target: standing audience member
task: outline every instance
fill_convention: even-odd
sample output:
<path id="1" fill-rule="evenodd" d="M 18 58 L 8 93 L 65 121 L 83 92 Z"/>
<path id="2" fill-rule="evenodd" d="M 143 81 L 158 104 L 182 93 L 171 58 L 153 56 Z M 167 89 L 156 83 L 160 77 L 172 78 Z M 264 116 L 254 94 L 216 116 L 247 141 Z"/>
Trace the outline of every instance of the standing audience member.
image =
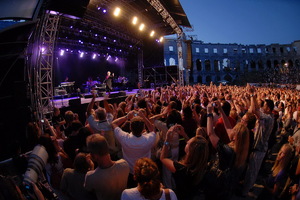
<path id="1" fill-rule="evenodd" d="M 98 134 L 93 134 L 87 138 L 87 147 L 92 159 L 99 166 L 94 170 L 88 171 L 86 175 L 84 186 L 87 191 L 94 192 L 96 195 L 98 200 L 111 200 L 120 199 L 122 191 L 126 189 L 128 176 L 129 172 L 129 168 L 128 164 L 125 160 L 121 159 L 117 161 L 112 161 L 109 153 L 109 149 L 108 144 L 105 138 Z"/>
<path id="2" fill-rule="evenodd" d="M 148 199 L 163 200 L 167 199 L 172 200 L 177 200 L 177 198 L 174 192 L 170 189 L 163 189 L 160 179 L 160 175 L 159 170 L 155 162 L 148 158 L 141 158 L 136 161 L 134 168 L 134 178 L 138 184 L 138 186 L 134 188 L 129 189 L 125 189 L 122 194 L 121 200 L 143 200 Z"/>
<path id="3" fill-rule="evenodd" d="M 248 166 L 245 177 L 244 184 L 242 191 L 242 196 L 247 196 L 245 195 L 256 197 L 252 192 L 249 192 L 256 180 L 259 171 L 265 156 L 268 149 L 268 141 L 273 128 L 273 124 L 274 122 L 272 114 L 274 107 L 274 103 L 272 100 L 266 99 L 264 103 L 262 108 L 263 112 L 261 112 L 259 106 L 258 108 L 258 103 L 255 96 L 255 89 L 250 87 L 250 85 L 247 85 L 248 93 L 250 93 L 251 101 L 251 106 L 248 112 L 250 111 L 256 115 L 258 119 L 258 125 L 255 130 L 254 147 L 253 151 L 250 155 Z"/>
<path id="4" fill-rule="evenodd" d="M 207 199 L 230 199 L 242 173 L 246 165 L 247 158 L 249 146 L 249 132 L 246 126 L 240 123 L 236 124 L 233 129 L 229 129 L 230 123 L 219 102 L 215 102 L 218 109 L 224 122 L 226 134 L 228 134 L 228 138 L 230 139 L 230 143 L 226 144 L 221 140 L 215 132 L 216 131 L 213 127 L 213 113 L 212 115 L 213 108 L 211 102 L 207 107 L 207 133 L 211 143 L 213 147 L 217 150 L 217 154 L 215 159 L 211 161 L 211 171 L 207 174 L 212 176 L 216 179 L 212 179 L 208 175 L 205 182 L 207 186 L 205 192 Z M 220 172 L 220 176 L 216 175 Z"/>
<path id="5" fill-rule="evenodd" d="M 267 199 L 279 199 L 279 195 L 281 194 L 283 188 L 284 188 L 288 175 L 289 171 L 290 162 L 293 156 L 293 150 L 292 146 L 288 144 L 284 144 L 281 148 L 278 154 L 274 165 L 273 166 L 272 170 L 272 174 L 270 174 L 267 180 L 264 184 L 264 190 L 260 194 L 258 198 L 262 200 Z"/>
<path id="6" fill-rule="evenodd" d="M 206 140 L 201 136 L 197 136 L 190 139 L 187 143 L 185 147 L 185 152 L 186 154 L 182 160 L 178 162 L 170 159 L 168 155 L 170 152 L 170 143 L 172 136 L 172 132 L 178 132 L 178 134 L 183 133 L 183 127 L 179 125 L 176 125 L 171 127 L 168 131 L 167 136 L 165 140 L 160 159 L 162 163 L 171 173 L 172 171 L 176 186 L 176 194 L 179 199 L 191 199 L 196 196 L 200 186 L 207 164 L 209 152 L 208 144 Z"/>
<path id="7" fill-rule="evenodd" d="M 121 143 L 122 149 L 124 159 L 128 162 L 130 169 L 129 181 L 128 186 L 131 187 L 137 186 L 136 185 L 133 180 L 133 171 L 134 163 L 140 158 L 144 157 L 151 158 L 151 150 L 155 143 L 156 137 L 153 126 L 143 113 L 143 110 L 139 110 L 138 112 L 134 111 L 129 112 L 126 116 L 119 118 L 113 121 L 112 124 L 116 138 Z M 124 132 L 119 126 L 129 119 L 130 121 L 130 125 L 131 133 Z M 145 123 L 147 128 L 149 132 L 145 132 Z"/>
<path id="8" fill-rule="evenodd" d="M 95 198 L 93 195 L 85 190 L 84 187 L 85 176 L 88 171 L 94 169 L 94 163 L 91 161 L 90 156 L 84 153 L 78 153 L 75 158 L 74 163 L 74 169 L 68 168 L 65 169 L 63 173 L 62 178 L 60 185 L 60 187 L 61 191 L 69 197 L 69 199 L 74 200 L 91 200 Z"/>

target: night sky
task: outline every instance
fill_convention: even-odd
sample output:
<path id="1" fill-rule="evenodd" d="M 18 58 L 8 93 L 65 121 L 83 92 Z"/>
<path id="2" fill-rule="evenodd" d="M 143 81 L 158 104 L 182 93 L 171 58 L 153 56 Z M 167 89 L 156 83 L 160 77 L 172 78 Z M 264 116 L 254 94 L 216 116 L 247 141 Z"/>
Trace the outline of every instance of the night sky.
<path id="1" fill-rule="evenodd" d="M 197 35 L 197 39 L 205 42 L 218 43 L 258 44 L 273 44 L 271 43 L 287 44 L 300 39 L 300 0 L 217 0 L 180 0 L 182 6 L 186 13 L 191 24 L 194 28 L 194 32 L 186 32 L 187 35 Z"/>

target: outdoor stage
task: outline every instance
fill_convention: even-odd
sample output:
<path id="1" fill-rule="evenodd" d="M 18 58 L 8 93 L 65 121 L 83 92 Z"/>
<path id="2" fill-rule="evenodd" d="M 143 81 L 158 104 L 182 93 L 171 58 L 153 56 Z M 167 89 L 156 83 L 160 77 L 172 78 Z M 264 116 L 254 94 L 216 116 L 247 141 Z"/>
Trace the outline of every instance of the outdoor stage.
<path id="1" fill-rule="evenodd" d="M 83 94 L 79 94 L 75 97 L 68 97 L 68 95 L 60 96 L 56 96 L 53 101 L 52 99 L 53 105 L 55 107 L 60 108 L 73 106 L 77 106 L 82 104 L 86 104 L 90 103 L 92 96 L 92 94 L 90 93 L 85 93 Z M 132 89 L 134 90 L 129 90 L 115 91 L 111 92 L 110 96 L 108 97 L 104 97 L 109 95 L 105 92 L 100 94 L 103 94 L 101 95 L 102 97 L 98 97 L 97 96 L 96 101 L 102 101 L 106 98 L 109 101 L 115 102 L 119 100 L 120 101 L 121 101 L 125 100 L 127 96 L 129 96 L 138 92 L 138 89 Z M 150 90 L 152 89 L 143 89 L 145 91 Z"/>

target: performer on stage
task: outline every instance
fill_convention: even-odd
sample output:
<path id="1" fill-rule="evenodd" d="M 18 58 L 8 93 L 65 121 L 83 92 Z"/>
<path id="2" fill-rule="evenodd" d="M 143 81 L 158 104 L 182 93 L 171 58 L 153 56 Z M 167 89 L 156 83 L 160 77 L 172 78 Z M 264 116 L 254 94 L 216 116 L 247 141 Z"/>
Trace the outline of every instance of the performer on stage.
<path id="1" fill-rule="evenodd" d="M 106 93 L 107 91 L 110 96 L 110 92 L 113 90 L 112 85 L 113 80 L 114 76 L 114 73 L 111 74 L 110 70 L 109 72 L 108 70 L 107 75 L 104 81 L 106 84 Z"/>

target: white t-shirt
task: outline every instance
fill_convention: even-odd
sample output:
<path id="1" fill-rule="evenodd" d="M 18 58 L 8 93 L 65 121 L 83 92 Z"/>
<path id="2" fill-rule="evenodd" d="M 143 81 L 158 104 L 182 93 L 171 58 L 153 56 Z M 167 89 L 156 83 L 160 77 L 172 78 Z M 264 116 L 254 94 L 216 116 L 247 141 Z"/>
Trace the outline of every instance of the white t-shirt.
<path id="1" fill-rule="evenodd" d="M 111 114 L 109 113 L 107 113 L 107 119 L 105 120 L 99 121 L 95 120 L 94 116 L 92 115 L 89 116 L 87 120 L 90 125 L 90 126 L 96 133 L 100 133 L 102 131 L 111 131 L 112 129 L 111 125 L 112 119 L 113 118 Z"/>
<path id="2" fill-rule="evenodd" d="M 137 187 L 136 188 L 126 189 L 123 191 L 121 198 L 121 200 L 148 200 L 142 196 L 138 190 Z M 172 191 L 174 190 L 169 189 L 170 193 L 170 199 L 173 200 L 177 200 L 176 194 Z M 164 189 L 162 195 L 159 200 L 166 200 L 165 192 Z"/>
<path id="3" fill-rule="evenodd" d="M 113 130 L 117 139 L 120 143 L 122 147 L 123 157 L 128 163 L 130 168 L 130 173 L 134 174 L 133 173 L 133 168 L 136 161 L 137 160 L 144 157 L 151 158 L 151 149 L 155 143 L 156 137 L 155 133 L 153 132 L 148 133 L 144 133 L 139 137 L 134 136 L 132 133 L 128 133 L 123 131 L 120 127 L 118 127 Z"/>

